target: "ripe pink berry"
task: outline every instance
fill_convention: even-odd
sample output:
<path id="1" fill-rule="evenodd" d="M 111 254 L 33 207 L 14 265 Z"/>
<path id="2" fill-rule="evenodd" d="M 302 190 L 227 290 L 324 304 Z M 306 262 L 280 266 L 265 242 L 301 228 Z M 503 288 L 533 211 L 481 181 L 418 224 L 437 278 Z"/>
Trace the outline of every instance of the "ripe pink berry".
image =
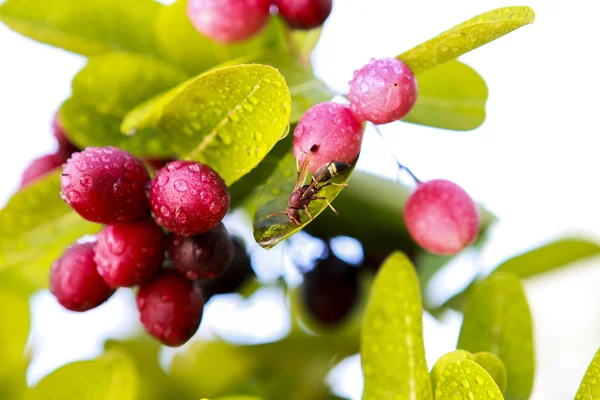
<path id="1" fill-rule="evenodd" d="M 404 215 L 405 224 L 412 238 L 422 247 L 433 254 L 451 255 L 460 251 L 470 244 L 476 238 L 479 228 L 479 220 L 477 207 L 472 199 L 461 187 L 450 181 L 438 179 L 419 184 L 415 192 L 411 194 L 405 206 Z"/>
<path id="2" fill-rule="evenodd" d="M 53 134 L 58 144 L 59 148 L 59 152 L 63 154 L 67 157 L 70 157 L 72 153 L 76 152 L 78 150 L 65 134 L 65 131 L 60 119 L 58 112 L 54 116 L 52 126 Z"/>
<path id="3" fill-rule="evenodd" d="M 147 212 L 149 203 L 145 192 L 149 177 L 148 172 L 142 162 L 127 152 L 111 147 L 103 148 L 87 148 L 81 152 L 73 154 L 63 169 L 63 174 L 61 178 L 62 198 L 78 213 L 84 218 L 90 221 L 108 224 L 116 222 L 133 221 Z"/>
<path id="4" fill-rule="evenodd" d="M 66 157 L 64 157 L 62 153 L 58 152 L 57 153 L 45 155 L 34 160 L 30 163 L 23 173 L 20 187 L 21 189 L 55 169 L 59 167 L 66 162 Z"/>
<path id="5" fill-rule="evenodd" d="M 277 5 L 280 14 L 292 28 L 301 29 L 311 29 L 322 25 L 331 13 L 332 7 L 332 0 L 276 0 L 273 2 Z"/>
<path id="6" fill-rule="evenodd" d="M 221 223 L 216 227 L 205 233 L 196 236 L 186 237 L 170 234 L 167 241 L 167 246 L 173 260 L 176 269 L 190 280 L 211 279 L 220 275 L 229 265 L 233 257 L 233 243 L 232 239 L 224 225 Z"/>
<path id="7" fill-rule="evenodd" d="M 270 4 L 270 0 L 188 0 L 188 4 L 187 13 L 190 20 L 195 29 L 211 39 L 225 43 L 230 43 L 249 39 L 263 28 L 268 20 Z"/>
<path id="8" fill-rule="evenodd" d="M 204 300 L 198 283 L 189 281 L 174 270 L 163 270 L 155 279 L 140 286 L 136 299 L 141 321 L 147 332 L 165 345 L 175 347 L 183 345 L 196 333 L 200 324 L 203 312 Z"/>
<path id="9" fill-rule="evenodd" d="M 304 114 L 298 123 L 294 131 L 293 154 L 301 165 L 305 156 L 310 153 L 314 155 L 309 165 L 309 169 L 312 174 L 319 168 L 332 161 L 340 161 L 351 165 L 356 159 L 360 152 L 363 136 L 363 126 L 348 106 L 331 102 L 326 102 L 315 105 Z M 311 148 L 316 145 L 316 152 L 311 152 Z"/>
<path id="10" fill-rule="evenodd" d="M 377 60 L 373 59 L 366 65 L 354 73 L 354 77 L 350 84 L 349 98 L 352 108 L 358 117 L 376 124 L 385 124 L 401 119 L 410 111 L 416 102 L 418 94 L 417 82 L 410 68 L 403 62 L 397 59 L 386 58 Z"/>
<path id="11" fill-rule="evenodd" d="M 109 225 L 99 234 L 95 249 L 95 261 L 98 266 L 98 271 L 109 287 L 113 288 L 134 286 L 152 279 L 161 266 L 164 259 L 163 233 L 161 228 L 149 219 L 127 223 L 118 223 Z"/>
<path id="12" fill-rule="evenodd" d="M 150 203 L 157 223 L 172 232 L 184 236 L 194 235 L 206 232 L 218 225 L 226 214 L 229 208 L 230 199 L 226 185 L 219 175 L 209 166 L 194 161 L 174 161 L 155 173 L 156 177 L 152 180 L 150 190 Z"/>
<path id="13" fill-rule="evenodd" d="M 98 272 L 94 260 L 94 243 L 85 243 L 83 244 L 75 244 L 67 249 L 59 259 L 54 264 L 51 270 L 49 286 L 51 291 L 61 305 L 68 310 L 81 312 L 89 310 L 103 303 L 111 296 L 113 292 L 106 284 Z"/>

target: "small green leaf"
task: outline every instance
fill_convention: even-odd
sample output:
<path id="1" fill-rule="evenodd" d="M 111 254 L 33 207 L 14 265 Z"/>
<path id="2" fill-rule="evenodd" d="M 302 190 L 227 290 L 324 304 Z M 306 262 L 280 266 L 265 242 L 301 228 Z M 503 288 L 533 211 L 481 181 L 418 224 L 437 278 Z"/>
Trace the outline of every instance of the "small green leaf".
<path id="1" fill-rule="evenodd" d="M 27 400 L 72 399 L 85 400 L 137 400 L 138 382 L 137 372 L 133 363 L 126 354 L 116 351 L 109 351 L 99 358 L 94 360 L 76 362 L 65 365 L 44 378 L 40 383 L 29 391 L 26 397 Z"/>
<path id="2" fill-rule="evenodd" d="M 479 285 L 468 299 L 464 313 L 464 320 L 459 339 L 458 347 L 472 352 L 489 352 L 499 357 L 506 367 L 507 373 L 507 381 L 506 398 L 512 400 L 528 400 L 533 385 L 534 373 L 534 356 L 532 322 L 530 311 L 520 279 L 516 275 L 505 273 L 495 273 Z"/>
<path id="3" fill-rule="evenodd" d="M 361 342 L 361 358 L 365 381 L 363 400 L 411 399 L 420 400 L 432 399 L 431 386 L 426 362 L 422 331 L 422 306 L 418 280 L 414 267 L 406 256 L 399 252 L 394 252 L 384 263 L 378 273 L 371 291 L 364 318 Z"/>
<path id="4" fill-rule="evenodd" d="M 435 364 L 432 369 L 430 373 L 430 377 L 434 393 L 437 388 L 439 382 L 442 378 L 442 373 L 448 365 L 454 363 L 458 361 L 467 359 L 471 360 L 475 359 L 474 358 L 473 354 L 467 351 L 463 350 L 456 350 L 442 356 Z"/>
<path id="5" fill-rule="evenodd" d="M 114 51 L 133 51 L 152 55 L 157 53 L 153 28 L 156 15 L 163 6 L 153 0 L 97 0 L 91 1 L 69 0 L 9 0 L 0 6 L 0 20 L 14 30 L 35 40 L 87 56 Z"/>
<path id="6" fill-rule="evenodd" d="M 72 96 L 61 107 L 61 120 L 70 138 L 81 148 L 89 146 L 115 146 L 138 155 L 159 157 L 167 157 L 173 154 L 169 146 L 169 140 L 152 129 L 145 130 L 134 137 L 127 137 L 121 134 L 120 126 L 126 114 L 141 103 L 162 92 L 169 90 L 187 79 L 186 74 L 169 64 L 133 53 L 108 53 L 91 57 L 86 65 L 75 77 L 72 84 Z"/>
<path id="7" fill-rule="evenodd" d="M 435 397 L 436 400 L 455 400 L 459 399 L 480 400 L 487 400 L 494 399 L 499 400 L 503 399 L 501 391 L 486 370 L 475 362 L 467 359 L 466 359 L 449 364 L 443 371 L 442 376 L 436 390 Z"/>
<path id="8" fill-rule="evenodd" d="M 14 195 L 0 212 L 0 269 L 19 268 L 32 284 L 38 287 L 46 287 L 48 271 L 52 263 L 64 250 L 70 244 L 81 236 L 99 231 L 101 226 L 84 220 L 71 210 L 59 196 L 60 188 L 60 171 L 56 171 L 32 184 Z"/>
<path id="9" fill-rule="evenodd" d="M 284 239 L 293 235 L 301 230 L 312 221 L 304 211 L 300 211 L 301 225 L 290 222 L 288 215 L 279 215 L 267 219 L 268 215 L 284 211 L 288 208 L 288 201 L 295 185 L 297 177 L 297 171 L 296 160 L 293 154 L 290 152 L 281 159 L 272 175 L 268 178 L 267 182 L 263 185 L 258 207 L 254 216 L 253 227 L 255 240 L 263 248 L 270 249 Z M 344 190 L 343 186 L 332 185 L 322 189 L 318 195 L 327 198 L 330 203 Z M 309 211 L 314 219 L 329 207 L 324 200 L 314 200 L 308 205 Z M 346 184 L 356 164 L 328 181 L 337 184 Z"/>
<path id="10" fill-rule="evenodd" d="M 132 133 L 145 128 L 156 128 L 169 140 L 171 147 L 179 156 L 207 164 L 214 168 L 229 185 L 251 171 L 268 153 L 288 129 L 291 98 L 283 76 L 274 68 L 266 65 L 252 64 L 226 67 L 212 70 L 186 82 L 167 93 L 141 105 L 127 116 L 122 126 L 122 132 Z"/>
<path id="11" fill-rule="evenodd" d="M 600 350 L 598 350 L 595 355 L 584 376 L 576 395 L 575 400 L 596 400 L 600 398 Z"/>
<path id="12" fill-rule="evenodd" d="M 495 9 L 479 15 L 456 26 L 425 42 L 402 54 L 397 57 L 408 65 L 415 74 L 419 74 L 426 70 L 455 59 L 465 53 L 477 48 L 527 24 L 531 24 L 535 18 L 534 12 L 531 8 L 522 6 Z"/>
<path id="13" fill-rule="evenodd" d="M 235 44 L 221 44 L 204 36 L 195 30 L 186 14 L 187 0 L 178 0 L 173 4 L 161 10 L 156 20 L 155 29 L 158 46 L 163 57 L 175 63 L 194 75 L 220 64 L 253 54 L 264 54 L 285 48 L 284 28 L 282 22 L 276 18 L 271 18 L 270 22 L 264 30 L 250 40 Z"/>
<path id="14" fill-rule="evenodd" d="M 468 66 L 458 61 L 451 61 L 445 64 L 441 65 L 417 75 L 419 93 L 417 102 L 412 110 L 402 121 L 441 128 L 461 131 L 474 129 L 480 126 L 485 120 L 485 106 L 488 95 L 488 90 L 485 82 L 479 74 Z"/>
<path id="15" fill-rule="evenodd" d="M 487 371 L 489 375 L 493 378 L 498 387 L 503 394 L 506 390 L 507 382 L 507 372 L 505 367 L 502 361 L 495 355 L 491 353 L 487 352 L 480 352 L 475 354 L 473 360 Z"/>

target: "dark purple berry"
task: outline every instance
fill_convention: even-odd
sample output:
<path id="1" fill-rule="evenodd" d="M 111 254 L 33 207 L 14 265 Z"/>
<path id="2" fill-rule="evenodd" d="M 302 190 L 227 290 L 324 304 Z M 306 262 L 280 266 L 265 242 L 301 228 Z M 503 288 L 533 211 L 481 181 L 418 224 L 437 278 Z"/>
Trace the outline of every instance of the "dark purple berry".
<path id="1" fill-rule="evenodd" d="M 292 28 L 301 29 L 311 29 L 321 26 L 329 16 L 332 10 L 332 0 L 275 0 L 274 2 L 277 6 L 280 14 Z"/>
<path id="2" fill-rule="evenodd" d="M 136 299 L 141 322 L 148 333 L 167 346 L 175 347 L 183 345 L 195 334 L 199 327 L 203 312 L 204 302 L 203 295 L 197 282 L 192 282 L 173 270 L 163 270 L 155 279 L 140 286 Z"/>
<path id="3" fill-rule="evenodd" d="M 107 285 L 97 271 L 97 267 L 94 261 L 94 243 L 87 243 L 83 244 L 75 244 L 67 249 L 59 259 L 53 264 L 50 274 L 49 284 L 50 290 L 57 299 L 60 304 L 66 309 L 80 312 L 89 310 L 96 307 L 104 302 L 110 297 L 113 292 Z"/>
<path id="4" fill-rule="evenodd" d="M 55 169 L 59 167 L 66 162 L 66 158 L 59 152 L 57 153 L 44 155 L 32 161 L 28 166 L 23 173 L 20 187 L 21 189 Z"/>
<path id="5" fill-rule="evenodd" d="M 99 272 L 110 288 L 130 287 L 152 279 L 158 271 L 164 259 L 163 230 L 150 219 L 145 219 L 129 223 L 118 223 L 109 225 L 99 234 L 95 249 L 95 258 Z"/>
<path id="6" fill-rule="evenodd" d="M 244 247 L 238 238 L 233 238 L 233 258 L 228 268 L 219 277 L 201 282 L 203 293 L 207 302 L 214 295 L 233 293 L 241 289 L 244 283 L 254 277 L 255 275 L 251 265 L 250 259 Z"/>
<path id="7" fill-rule="evenodd" d="M 62 197 L 72 208 L 84 218 L 90 221 L 108 224 L 135 220 L 147 213 L 149 204 L 146 194 L 146 187 L 149 180 L 148 172 L 142 162 L 127 152 L 112 147 L 96 148 L 91 147 L 78 153 L 74 153 L 65 166 L 61 177 Z"/>

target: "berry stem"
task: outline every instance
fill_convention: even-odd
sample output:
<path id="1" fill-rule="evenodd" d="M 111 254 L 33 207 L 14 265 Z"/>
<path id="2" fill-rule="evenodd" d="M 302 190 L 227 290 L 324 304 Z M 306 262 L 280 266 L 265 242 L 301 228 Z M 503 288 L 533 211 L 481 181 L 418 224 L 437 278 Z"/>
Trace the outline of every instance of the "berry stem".
<path id="1" fill-rule="evenodd" d="M 418 185 L 419 184 L 423 182 L 407 167 L 401 163 L 391 149 L 384 137 L 381 131 L 377 125 L 371 123 L 371 124 L 382 140 L 386 148 L 390 154 L 394 159 L 397 165 L 400 170 L 405 170 L 415 181 Z"/>

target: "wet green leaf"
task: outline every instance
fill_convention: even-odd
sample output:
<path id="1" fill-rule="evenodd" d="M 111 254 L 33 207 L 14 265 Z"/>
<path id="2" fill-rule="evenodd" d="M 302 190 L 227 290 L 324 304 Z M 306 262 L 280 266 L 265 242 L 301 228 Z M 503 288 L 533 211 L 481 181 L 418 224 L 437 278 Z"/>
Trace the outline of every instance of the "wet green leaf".
<path id="1" fill-rule="evenodd" d="M 499 357 L 506 367 L 507 375 L 506 399 L 523 400 L 528 399 L 533 385 L 534 373 L 534 356 L 532 322 L 530 311 L 520 279 L 516 275 L 505 273 L 495 273 L 477 286 L 469 298 L 465 307 L 463 325 L 461 330 L 458 344 L 459 348 L 473 352 L 489 352 Z"/>
<path id="2" fill-rule="evenodd" d="M 213 70 L 187 81 L 163 95 L 153 99 L 129 113 L 122 125 L 122 131 L 131 134 L 146 128 L 156 128 L 167 138 L 177 155 L 211 165 L 222 177 L 229 186 L 256 167 L 288 129 L 291 97 L 283 76 L 274 68 L 266 65 L 252 64 L 226 67 Z"/>
<path id="3" fill-rule="evenodd" d="M 417 46 L 397 57 L 403 61 L 410 67 L 413 72 L 418 75 L 424 71 L 457 58 L 463 54 L 477 48 L 527 24 L 531 24 L 535 18 L 534 12 L 531 8 L 523 6 L 508 7 L 491 10 L 466 21 Z"/>
<path id="4" fill-rule="evenodd" d="M 279 242 L 301 230 L 312 221 L 304 211 L 300 211 L 301 225 L 290 222 L 287 215 L 280 215 L 269 218 L 267 216 L 287 209 L 289 198 L 295 186 L 297 178 L 297 169 L 295 156 L 290 152 L 281 159 L 273 173 L 263 185 L 258 207 L 254 216 L 253 227 L 255 240 L 261 247 L 269 249 L 273 247 Z M 308 208 L 314 220 L 323 211 L 329 212 L 327 203 L 322 200 L 310 201 Z M 330 185 L 321 190 L 318 195 L 325 197 L 331 202 L 344 190 L 343 186 Z M 329 181 L 338 184 L 343 184 L 347 182 L 356 164 Z"/>
<path id="5" fill-rule="evenodd" d="M 111 351 L 94 360 L 80 361 L 65 365 L 47 376 L 37 385 L 27 393 L 26 400 L 70 399 L 87 400 L 136 400 L 138 392 L 138 377 L 134 364 L 126 354 L 116 351 Z"/>
<path id="6" fill-rule="evenodd" d="M 494 399 L 499 400 L 503 399 L 501 391 L 490 376 L 485 369 L 473 361 L 466 359 L 449 364 L 444 370 L 436 390 L 435 397 L 436 400 L 456 400 L 460 399 L 477 400 L 487 400 Z"/>
<path id="7" fill-rule="evenodd" d="M 432 388 L 434 392 L 437 388 L 439 382 L 442 378 L 442 373 L 447 366 L 458 361 L 467 359 L 472 361 L 474 358 L 473 354 L 467 351 L 463 350 L 456 350 L 442 356 L 435 364 L 432 369 L 430 373 Z"/>
<path id="8" fill-rule="evenodd" d="M 426 363 L 422 332 L 422 307 L 418 280 L 414 267 L 406 256 L 399 252 L 394 252 L 384 263 L 378 273 L 372 288 L 364 319 L 361 341 L 361 358 L 365 381 L 363 400 L 382 400 L 403 398 L 419 400 L 432 399 L 431 384 Z"/>
<path id="9" fill-rule="evenodd" d="M 162 6 L 153 0 L 96 0 L 92 1 L 70 0 L 9 0 L 0 6 L 0 20 L 16 31 L 35 40 L 87 56 L 101 53 L 117 51 L 131 51 L 149 54 L 157 54 L 153 28 L 155 19 Z"/>
<path id="10" fill-rule="evenodd" d="M 575 400 L 595 400 L 600 398 L 600 350 L 598 350 L 587 370 L 584 376 L 576 395 Z"/>
<path id="11" fill-rule="evenodd" d="M 485 120 L 485 107 L 488 95 L 488 90 L 485 82 L 481 76 L 470 67 L 458 61 L 452 61 L 423 72 L 417 76 L 419 94 L 417 102 L 412 110 L 402 121 L 441 128 L 461 131 L 474 129 L 480 126 Z"/>
<path id="12" fill-rule="evenodd" d="M 59 197 L 60 187 L 60 171 L 56 171 L 32 184 L 14 195 L 0 212 L 0 270 L 5 269 L 19 268 L 21 272 L 35 287 L 46 287 L 48 272 L 52 263 L 63 251 L 71 243 L 85 234 L 96 233 L 102 226 L 85 221 L 78 215 Z"/>

